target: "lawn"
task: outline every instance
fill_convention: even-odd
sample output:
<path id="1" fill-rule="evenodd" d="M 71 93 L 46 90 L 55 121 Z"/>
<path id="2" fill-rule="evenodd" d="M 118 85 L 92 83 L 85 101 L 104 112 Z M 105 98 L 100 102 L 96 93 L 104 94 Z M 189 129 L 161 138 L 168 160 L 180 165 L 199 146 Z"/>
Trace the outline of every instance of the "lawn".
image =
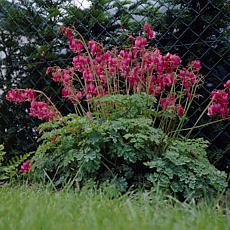
<path id="1" fill-rule="evenodd" d="M 159 194 L 142 193 L 135 195 L 131 193 L 121 196 L 114 195 L 112 190 L 103 191 L 95 191 L 91 189 L 84 189 L 80 192 L 66 191 L 55 192 L 49 189 L 33 188 L 27 188 L 23 187 L 4 187 L 0 188 L 0 230 L 18 229 L 27 230 L 27 229 L 34 230 L 38 229 L 45 230 L 56 230 L 60 229 L 65 230 L 78 229 L 83 230 L 87 229 L 91 230 L 116 229 L 126 229 L 124 230 L 138 229 L 177 230 L 186 229 L 209 230 L 214 229 L 218 230 L 222 229 L 225 230 L 230 229 L 230 223 L 229 212 L 217 206 L 217 202 L 203 202 L 195 205 L 194 203 L 187 204 L 181 203 L 171 198 L 165 198 Z"/>

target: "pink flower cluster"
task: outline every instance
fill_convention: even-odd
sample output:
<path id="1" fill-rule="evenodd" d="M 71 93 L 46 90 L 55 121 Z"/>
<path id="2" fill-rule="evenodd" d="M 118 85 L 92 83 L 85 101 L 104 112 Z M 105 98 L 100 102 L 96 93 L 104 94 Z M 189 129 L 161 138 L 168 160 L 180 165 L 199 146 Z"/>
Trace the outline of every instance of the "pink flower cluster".
<path id="1" fill-rule="evenodd" d="M 31 89 L 26 89 L 22 91 L 12 90 L 14 89 L 10 90 L 9 90 L 6 95 L 6 99 L 13 102 L 18 103 L 29 101 L 29 102 L 33 101 L 36 95 L 34 91 Z"/>
<path id="2" fill-rule="evenodd" d="M 74 38 L 72 29 L 63 27 L 62 30 L 69 40 L 70 49 L 76 54 L 72 61 L 73 66 L 63 69 L 57 66 L 47 68 L 47 73 L 51 72 L 53 80 L 62 84 L 62 96 L 75 104 L 80 102 L 84 98 L 88 103 L 92 97 L 101 97 L 108 94 L 125 93 L 139 93 L 144 92 L 152 95 L 157 96 L 171 89 L 177 82 L 181 82 L 187 95 L 190 96 L 189 90 L 192 85 L 196 83 L 197 79 L 193 72 L 199 72 L 200 68 L 200 61 L 194 61 L 190 64 L 188 69 L 185 68 L 177 73 L 180 66 L 181 60 L 178 55 L 168 53 L 164 55 L 157 49 L 147 49 L 147 39 L 154 39 L 155 35 L 153 30 L 148 23 L 144 23 L 144 29 L 146 37 L 142 36 L 137 36 L 131 46 L 125 49 L 120 50 L 116 49 L 108 50 L 98 43 L 92 40 L 88 42 L 87 52 L 82 41 Z M 126 89 L 123 88 L 126 84 Z"/>
<path id="3" fill-rule="evenodd" d="M 93 40 L 88 41 L 88 44 L 82 39 L 80 34 L 76 39 L 72 29 L 64 27 L 61 28 L 62 32 L 67 36 L 70 48 L 74 53 L 71 66 L 64 68 L 58 66 L 48 67 L 46 73 L 51 75 L 54 82 L 60 83 L 62 87 L 61 91 L 62 97 L 72 102 L 77 110 L 82 100 L 85 100 L 89 109 L 92 97 L 102 97 L 106 95 L 117 94 L 123 94 L 127 95 L 135 93 L 146 93 L 159 98 L 160 109 L 173 111 L 181 118 L 184 114 L 184 104 L 193 99 L 195 95 L 194 88 L 196 88 L 201 80 L 201 76 L 199 73 L 201 66 L 199 59 L 192 61 L 186 68 L 181 66 L 181 59 L 178 55 L 169 53 L 163 55 L 158 48 L 148 47 L 148 39 L 155 39 L 155 33 L 148 23 L 145 23 L 143 28 L 144 34 L 135 38 L 130 34 L 131 43 L 130 46 L 123 49 L 114 48 L 109 50 Z M 51 106 L 44 102 L 36 100 L 36 96 L 33 90 L 27 89 L 22 91 L 16 90 L 10 90 L 6 96 L 7 99 L 16 103 L 28 101 L 31 103 L 30 111 L 30 115 L 45 120 L 51 120 L 58 116 L 58 112 Z M 220 115 L 223 117 L 228 114 L 228 98 L 230 94 L 230 80 L 225 83 L 225 90 L 216 90 L 212 92 L 211 104 L 208 110 L 209 116 Z"/>
<path id="4" fill-rule="evenodd" d="M 227 88 L 223 90 L 214 90 L 211 94 L 211 104 L 209 108 L 208 109 L 208 115 L 211 116 L 219 115 L 223 118 L 227 116 L 229 111 L 228 107 L 228 103 L 230 96 L 230 80 L 229 80 L 223 85 Z"/>
<path id="5" fill-rule="evenodd" d="M 29 114 L 34 117 L 36 117 L 42 120 L 51 120 L 57 116 L 57 112 L 50 106 L 45 102 L 40 101 L 36 101 L 36 93 L 31 89 L 27 89 L 23 90 L 11 89 L 13 90 L 9 90 L 6 95 L 6 99 L 10 101 L 15 103 L 19 103 L 26 102 L 26 101 L 30 102 L 30 112 Z"/>
<path id="6" fill-rule="evenodd" d="M 34 117 L 36 117 L 42 120 L 46 120 L 48 121 L 52 120 L 57 116 L 56 111 L 45 102 L 41 101 L 34 101 L 31 103 L 30 112 L 29 114 Z"/>

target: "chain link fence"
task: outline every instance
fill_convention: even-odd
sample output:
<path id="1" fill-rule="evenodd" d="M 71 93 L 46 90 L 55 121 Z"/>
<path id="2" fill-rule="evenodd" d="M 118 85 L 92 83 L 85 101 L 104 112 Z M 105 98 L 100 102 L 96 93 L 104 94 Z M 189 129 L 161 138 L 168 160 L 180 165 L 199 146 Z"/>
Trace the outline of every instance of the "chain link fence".
<path id="1" fill-rule="evenodd" d="M 199 59 L 202 63 L 202 72 L 205 76 L 205 84 L 201 90 L 204 97 L 197 100 L 192 113 L 190 114 L 191 124 L 195 122 L 200 110 L 208 103 L 208 94 L 215 88 L 221 88 L 226 80 L 230 79 L 229 70 L 230 35 L 229 28 L 230 2 L 225 0 L 163 0 L 139 0 L 122 1 L 94 0 L 90 1 L 82 0 L 0 0 L 0 133 L 0 143 L 4 143 L 11 155 L 31 150 L 36 147 L 36 127 L 39 122 L 29 118 L 26 112 L 28 109 L 26 105 L 15 106 L 5 101 L 4 94 L 10 88 L 15 86 L 22 87 L 29 87 L 45 90 L 53 100 L 58 101 L 58 106 L 64 114 L 72 111 L 71 105 L 63 101 L 60 96 L 60 90 L 45 74 L 46 67 L 54 65 L 65 66 L 71 63 L 72 55 L 68 50 L 67 43 L 60 33 L 60 27 L 64 25 L 76 28 L 86 39 L 93 38 L 99 40 L 108 46 L 113 45 L 122 45 L 126 38 L 121 34 L 132 32 L 138 34 L 145 21 L 149 22 L 156 32 L 155 46 L 164 52 L 176 53 L 182 57 L 185 64 L 194 59 Z M 202 136 L 210 141 L 210 160 L 219 167 L 229 170 L 230 154 L 230 130 L 229 121 L 218 125 L 200 128 L 194 132 L 194 136 Z M 209 118 L 205 117 L 203 122 L 209 122 Z"/>

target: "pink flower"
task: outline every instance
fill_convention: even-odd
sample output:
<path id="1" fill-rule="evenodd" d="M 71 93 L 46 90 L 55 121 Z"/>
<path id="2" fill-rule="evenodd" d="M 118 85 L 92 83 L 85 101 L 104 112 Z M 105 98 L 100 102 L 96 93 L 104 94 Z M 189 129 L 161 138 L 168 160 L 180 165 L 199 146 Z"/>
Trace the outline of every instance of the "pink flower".
<path id="1" fill-rule="evenodd" d="M 186 91 L 189 90 L 190 87 L 196 83 L 196 77 L 194 73 L 189 71 L 188 70 L 184 68 L 184 69 L 179 71 L 179 74 L 178 74 L 181 80 L 182 85 Z"/>
<path id="2" fill-rule="evenodd" d="M 212 90 L 211 97 L 212 101 L 219 103 L 225 105 L 223 104 L 228 104 L 228 94 L 223 90 L 214 90 L 213 92 Z"/>
<path id="3" fill-rule="evenodd" d="M 91 39 L 88 43 L 88 47 L 91 52 L 93 55 L 96 54 L 97 48 L 96 42 L 92 40 Z"/>
<path id="4" fill-rule="evenodd" d="M 172 86 L 173 82 L 174 84 L 174 79 L 172 75 L 173 74 L 168 74 L 164 76 L 163 79 L 163 84 L 168 86 L 168 87 Z"/>
<path id="5" fill-rule="evenodd" d="M 92 96 L 96 96 L 97 94 L 96 86 L 94 84 L 90 83 L 91 84 L 86 84 L 85 91 L 86 96 L 88 94 L 90 94 Z"/>
<path id="6" fill-rule="evenodd" d="M 69 45 L 70 49 L 74 52 L 78 52 L 79 53 L 83 50 L 83 46 L 82 41 L 78 39 L 74 39 L 73 37 L 70 37 L 69 41 Z"/>
<path id="7" fill-rule="evenodd" d="M 77 91 L 76 95 L 79 101 L 81 101 L 83 97 L 83 93 L 81 91 Z"/>
<path id="8" fill-rule="evenodd" d="M 223 90 L 213 90 L 211 94 L 211 98 L 212 102 L 209 108 L 208 109 L 208 115 L 210 116 L 221 115 L 221 117 L 224 117 L 228 115 L 228 93 L 227 93 Z"/>
<path id="9" fill-rule="evenodd" d="M 90 40 L 88 43 L 88 47 L 91 52 L 92 55 L 100 56 L 102 54 L 102 50 L 99 44 L 97 44 L 94 40 Z"/>
<path id="10" fill-rule="evenodd" d="M 11 89 L 13 90 L 9 90 L 6 95 L 6 99 L 12 102 L 19 103 L 25 102 L 27 101 L 31 101 L 29 102 L 33 101 L 36 95 L 34 91 L 31 89 L 26 89 L 21 91 L 15 90 Z"/>
<path id="11" fill-rule="evenodd" d="M 183 116 L 184 112 L 184 107 L 183 109 L 182 105 L 179 104 L 177 107 L 178 116 L 181 117 Z"/>
<path id="12" fill-rule="evenodd" d="M 191 93 L 189 92 L 187 92 L 187 100 L 190 101 L 191 97 Z"/>
<path id="13" fill-rule="evenodd" d="M 63 97 L 68 97 L 72 95 L 70 94 L 72 94 L 70 89 L 64 88 L 61 90 L 61 93 Z"/>
<path id="14" fill-rule="evenodd" d="M 199 72 L 201 68 L 201 65 L 199 60 L 196 60 L 192 61 L 190 65 L 195 72 Z"/>
<path id="15" fill-rule="evenodd" d="M 85 68 L 82 73 L 83 73 L 83 78 L 88 82 L 92 82 L 94 79 L 93 74 L 88 70 L 90 69 Z"/>
<path id="16" fill-rule="evenodd" d="M 59 82 L 61 79 L 61 73 L 59 72 L 53 72 L 52 74 L 52 78 L 54 82 Z"/>
<path id="17" fill-rule="evenodd" d="M 224 88 L 225 87 L 230 89 L 230 80 L 229 80 L 224 84 Z"/>
<path id="18" fill-rule="evenodd" d="M 32 102 L 34 99 L 36 95 L 37 94 L 33 91 L 35 90 L 29 89 L 25 89 L 24 93 L 25 99 L 26 97 L 28 101 Z"/>
<path id="19" fill-rule="evenodd" d="M 34 101 L 31 103 L 30 112 L 29 114 L 34 117 L 36 117 L 42 120 L 47 120 L 49 121 L 53 119 L 57 116 L 56 112 L 46 103 L 41 101 Z"/>
<path id="20" fill-rule="evenodd" d="M 149 39 L 154 39 L 155 38 L 155 34 L 153 30 L 148 23 L 145 22 L 144 25 L 144 29 L 146 32 Z"/>
<path id="21" fill-rule="evenodd" d="M 21 166 L 21 171 L 22 173 L 26 172 L 27 174 L 29 172 L 31 168 L 31 164 L 30 164 L 29 160 L 25 161 Z"/>
<path id="22" fill-rule="evenodd" d="M 172 73 L 174 69 L 178 68 L 180 64 L 181 60 L 179 56 L 177 55 L 175 55 L 168 53 L 166 55 L 162 57 L 164 66 L 164 68 L 166 68 L 167 73 Z"/>
<path id="23" fill-rule="evenodd" d="M 52 71 L 52 67 L 47 67 L 46 74 L 48 74 Z"/>
<path id="24" fill-rule="evenodd" d="M 73 37 L 73 30 L 69 28 L 65 28 L 64 26 L 64 31 L 65 35 L 67 35 L 69 39 L 72 39 Z"/>
<path id="25" fill-rule="evenodd" d="M 163 109 L 173 108 L 175 104 L 176 99 L 174 95 L 170 96 L 166 97 L 168 98 L 161 98 L 160 103 Z"/>
<path id="26" fill-rule="evenodd" d="M 140 49 L 146 46 L 147 44 L 147 39 L 140 36 L 139 36 L 137 37 L 136 38 L 135 43 L 135 47 Z"/>

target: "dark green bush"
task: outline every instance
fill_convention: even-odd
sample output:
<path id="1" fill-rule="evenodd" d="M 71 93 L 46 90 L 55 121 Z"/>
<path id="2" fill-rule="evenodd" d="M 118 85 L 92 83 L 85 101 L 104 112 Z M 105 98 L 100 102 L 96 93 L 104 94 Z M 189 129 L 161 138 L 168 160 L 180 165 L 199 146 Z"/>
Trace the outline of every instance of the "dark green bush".
<path id="1" fill-rule="evenodd" d="M 139 109 L 135 110 L 129 108 L 133 104 L 124 99 L 122 104 L 116 103 L 120 96 L 111 98 L 112 103 L 108 108 L 114 110 L 94 119 L 94 114 L 90 117 L 82 117 L 75 115 L 69 115 L 65 117 L 60 121 L 53 121 L 42 124 L 39 128 L 41 134 L 40 143 L 34 157 L 34 165 L 31 174 L 33 179 L 52 182 L 56 187 L 64 187 L 67 183 L 76 184 L 82 186 L 91 179 L 99 184 L 110 181 L 115 181 L 121 191 L 126 191 L 129 187 L 150 189 L 153 188 L 160 188 L 164 190 L 175 194 L 182 199 L 193 197 L 199 197 L 203 195 L 222 191 L 225 187 L 225 174 L 219 171 L 213 166 L 209 162 L 206 155 L 207 142 L 201 139 L 170 138 L 159 128 L 152 127 L 152 119 L 148 117 L 151 113 L 151 108 L 146 107 L 146 103 L 136 103 L 134 107 Z M 146 111 L 141 110 L 141 105 L 145 105 Z M 135 96 L 129 96 L 129 100 L 134 100 Z M 138 100 L 145 100 L 145 98 L 140 96 Z"/>

